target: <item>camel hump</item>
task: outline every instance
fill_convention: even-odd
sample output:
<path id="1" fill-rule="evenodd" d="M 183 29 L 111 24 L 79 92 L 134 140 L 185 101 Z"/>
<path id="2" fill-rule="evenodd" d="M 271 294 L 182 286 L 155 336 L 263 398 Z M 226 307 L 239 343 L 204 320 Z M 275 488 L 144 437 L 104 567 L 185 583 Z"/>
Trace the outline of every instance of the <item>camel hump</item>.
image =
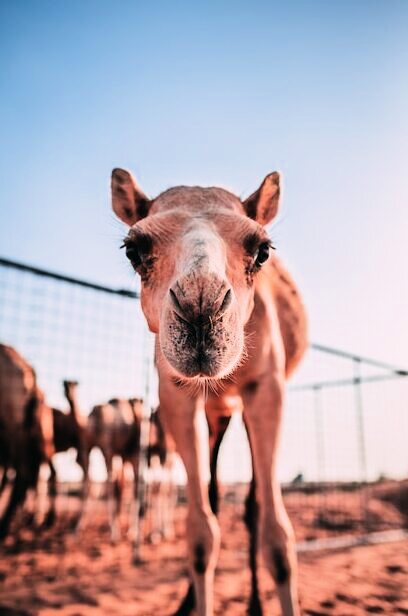
<path id="1" fill-rule="evenodd" d="M 13 347 L 2 344 L 0 344 L 0 371 L 2 374 L 6 374 L 12 378 L 22 378 L 28 391 L 34 389 L 36 382 L 36 375 L 33 368 Z"/>
<path id="2" fill-rule="evenodd" d="M 36 392 L 36 376 L 34 370 L 28 362 L 13 348 L 4 344 L 0 344 L 0 391 L 1 395 L 0 408 L 0 423 L 2 419 L 5 425 L 17 425 L 22 426 L 24 423 L 24 409 L 27 402 Z"/>
<path id="3" fill-rule="evenodd" d="M 297 287 L 291 276 L 278 258 L 274 257 L 271 261 L 271 275 L 272 289 L 276 304 L 286 358 L 286 377 L 290 376 L 300 361 L 308 346 L 308 328 L 306 311 Z"/>

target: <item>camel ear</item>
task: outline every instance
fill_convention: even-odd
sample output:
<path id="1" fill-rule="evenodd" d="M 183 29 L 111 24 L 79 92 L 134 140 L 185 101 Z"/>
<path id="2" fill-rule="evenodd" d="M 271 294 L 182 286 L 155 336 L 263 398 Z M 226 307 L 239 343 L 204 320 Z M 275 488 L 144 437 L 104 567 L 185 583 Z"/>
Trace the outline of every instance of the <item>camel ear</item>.
<path id="1" fill-rule="evenodd" d="M 262 225 L 265 225 L 275 218 L 278 211 L 280 192 L 280 174 L 276 171 L 266 176 L 260 187 L 243 202 L 243 206 L 248 217 L 252 218 Z"/>
<path id="2" fill-rule="evenodd" d="M 125 170 L 116 167 L 112 172 L 111 181 L 112 203 L 112 207 L 116 215 L 126 224 L 130 226 L 134 225 L 137 221 L 147 216 L 150 202 L 146 195 L 141 191 L 131 173 Z"/>

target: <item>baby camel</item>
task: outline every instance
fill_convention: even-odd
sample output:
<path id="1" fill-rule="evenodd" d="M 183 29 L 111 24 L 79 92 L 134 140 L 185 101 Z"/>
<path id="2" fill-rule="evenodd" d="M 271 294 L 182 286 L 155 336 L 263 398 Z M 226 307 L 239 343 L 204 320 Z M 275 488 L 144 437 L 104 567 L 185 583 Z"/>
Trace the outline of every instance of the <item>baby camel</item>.
<path id="1" fill-rule="evenodd" d="M 266 565 L 275 580 L 284 616 L 299 615 L 295 546 L 293 531 L 284 507 L 276 473 L 276 458 L 284 398 L 285 380 L 298 363 L 306 347 L 306 317 L 297 289 L 278 259 L 270 256 L 271 245 L 264 228 L 277 214 L 280 190 L 278 173 L 268 174 L 258 190 L 244 201 L 223 189 L 180 186 L 167 190 L 152 201 L 143 194 L 129 172 L 116 168 L 112 174 L 113 210 L 130 228 L 124 244 L 128 258 L 141 277 L 142 287 L 141 304 L 150 329 L 156 334 L 156 353 L 159 376 L 160 407 L 163 419 L 174 440 L 186 468 L 188 501 L 187 530 L 188 561 L 194 585 L 198 616 L 213 615 L 213 578 L 219 550 L 220 536 L 217 519 L 211 510 L 201 452 L 202 445 L 198 428 L 197 409 L 204 399 L 207 416 L 228 417 L 234 409 L 242 408 L 250 442 L 259 512 L 257 538 Z"/>

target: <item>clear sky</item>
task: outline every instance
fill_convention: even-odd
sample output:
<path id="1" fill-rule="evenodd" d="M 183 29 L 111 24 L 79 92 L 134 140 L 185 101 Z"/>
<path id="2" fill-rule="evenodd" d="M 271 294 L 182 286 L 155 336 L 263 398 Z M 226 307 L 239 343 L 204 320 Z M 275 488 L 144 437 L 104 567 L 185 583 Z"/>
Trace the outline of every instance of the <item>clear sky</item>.
<path id="1" fill-rule="evenodd" d="M 313 339 L 408 365 L 408 288 L 407 263 L 408 207 L 408 5 L 405 1 L 197 2 L 31 1 L 3 0 L 0 5 L 0 86 L 1 94 L 0 207 L 0 254 L 56 270 L 119 286 L 129 285 L 132 276 L 117 248 L 123 231 L 110 212 L 108 182 L 112 166 L 130 167 L 149 196 L 178 183 L 227 186 L 243 196 L 254 190 L 267 172 L 279 168 L 286 178 L 281 218 L 272 233 L 278 248 L 295 273 L 307 300 Z"/>
<path id="2" fill-rule="evenodd" d="M 408 207 L 408 3 L 404 0 L 264 2 L 143 2 L 120 0 L 23 1 L 1 0 L 0 13 L 0 255 L 118 287 L 132 285 L 133 276 L 118 248 L 124 230 L 110 212 L 109 175 L 115 165 L 132 169 L 146 193 L 152 196 L 175 184 L 222 185 L 245 197 L 257 187 L 267 173 L 277 168 L 284 174 L 284 195 L 280 217 L 270 234 L 300 284 L 308 307 L 312 339 L 408 367 L 408 286 L 407 263 Z"/>

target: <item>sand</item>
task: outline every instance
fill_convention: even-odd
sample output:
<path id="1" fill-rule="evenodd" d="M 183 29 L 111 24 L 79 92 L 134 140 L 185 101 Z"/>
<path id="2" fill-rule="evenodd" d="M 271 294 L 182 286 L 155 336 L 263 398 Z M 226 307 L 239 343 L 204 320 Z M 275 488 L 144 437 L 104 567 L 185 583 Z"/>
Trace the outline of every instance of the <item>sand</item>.
<path id="1" fill-rule="evenodd" d="M 175 540 L 154 545 L 146 543 L 143 548 L 143 563 L 137 567 L 131 564 L 130 544 L 125 538 L 116 545 L 110 544 L 105 503 L 94 504 L 86 530 L 78 537 L 68 530 L 72 518 L 69 511 L 61 511 L 57 525 L 53 529 L 40 533 L 27 529 L 14 532 L 0 548 L 0 615 L 77 616 L 109 615 L 134 616 L 170 615 L 174 612 L 187 587 L 187 574 L 183 533 L 185 506 L 177 507 Z M 304 614 L 315 615 L 408 614 L 408 540 L 402 540 L 378 545 L 366 545 L 346 549 L 303 553 L 299 557 L 300 596 Z M 215 614 L 237 616 L 245 614 L 249 592 L 249 572 L 247 564 L 247 533 L 241 520 L 242 505 L 224 501 L 220 518 L 223 539 L 215 586 Z M 290 494 L 286 500 L 299 538 L 310 540 L 320 537 L 358 532 L 360 493 L 336 494 L 326 497 L 326 517 L 321 524 L 316 522 L 316 495 L 304 496 Z M 393 498 L 387 500 L 374 499 L 371 507 L 384 528 L 402 526 L 401 512 L 392 504 Z M 273 584 L 266 572 L 260 569 L 262 597 L 266 615 L 280 613 Z M 329 527 L 340 521 L 341 531 Z M 388 491 L 382 487 L 382 498 Z"/>

